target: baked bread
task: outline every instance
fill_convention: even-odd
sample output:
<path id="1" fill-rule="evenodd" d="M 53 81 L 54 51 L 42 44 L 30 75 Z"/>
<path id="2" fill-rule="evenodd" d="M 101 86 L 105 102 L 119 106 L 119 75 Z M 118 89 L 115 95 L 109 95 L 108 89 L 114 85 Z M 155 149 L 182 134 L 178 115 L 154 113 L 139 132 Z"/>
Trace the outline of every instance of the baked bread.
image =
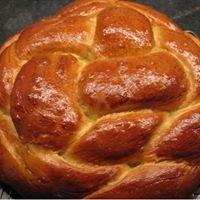
<path id="1" fill-rule="evenodd" d="M 200 183 L 200 51 L 200 43 L 199 39 L 183 31 L 166 16 L 148 7 L 135 3 L 113 0 L 76 0 L 50 19 L 45 19 L 23 30 L 10 39 L 1 47 L 0 56 L 0 181 L 9 185 L 23 197 L 30 198 L 163 198 L 186 198 L 196 190 Z"/>

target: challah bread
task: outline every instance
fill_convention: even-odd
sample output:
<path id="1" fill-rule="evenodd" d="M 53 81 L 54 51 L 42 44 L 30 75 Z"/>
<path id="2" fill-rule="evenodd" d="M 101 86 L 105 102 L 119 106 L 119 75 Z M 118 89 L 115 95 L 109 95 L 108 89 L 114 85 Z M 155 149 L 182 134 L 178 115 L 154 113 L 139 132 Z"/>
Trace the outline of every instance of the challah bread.
<path id="1" fill-rule="evenodd" d="M 23 197 L 30 198 L 177 198 L 187 198 L 195 191 L 200 184 L 200 48 L 200 43 L 199 39 L 183 31 L 178 27 L 166 16 L 146 6 L 131 2 L 112 0 L 77 0 L 67 6 L 54 16 L 26 28 L 12 37 L 1 47 L 0 56 L 0 181 L 9 185 Z"/>

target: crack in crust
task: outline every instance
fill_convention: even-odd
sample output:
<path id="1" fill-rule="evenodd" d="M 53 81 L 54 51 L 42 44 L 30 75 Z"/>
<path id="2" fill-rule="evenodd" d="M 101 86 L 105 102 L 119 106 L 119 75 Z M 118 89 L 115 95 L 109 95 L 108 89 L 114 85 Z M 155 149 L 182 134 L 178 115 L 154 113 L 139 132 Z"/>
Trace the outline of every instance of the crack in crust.
<path id="1" fill-rule="evenodd" d="M 193 192 L 200 183 L 200 127 L 199 95 L 200 81 L 200 40 L 184 32 L 178 27 L 166 16 L 149 7 L 134 3 L 115 0 L 76 0 L 51 18 L 43 20 L 23 30 L 8 40 L 0 50 L 0 181 L 7 183 L 24 197 L 34 198 L 185 198 Z"/>

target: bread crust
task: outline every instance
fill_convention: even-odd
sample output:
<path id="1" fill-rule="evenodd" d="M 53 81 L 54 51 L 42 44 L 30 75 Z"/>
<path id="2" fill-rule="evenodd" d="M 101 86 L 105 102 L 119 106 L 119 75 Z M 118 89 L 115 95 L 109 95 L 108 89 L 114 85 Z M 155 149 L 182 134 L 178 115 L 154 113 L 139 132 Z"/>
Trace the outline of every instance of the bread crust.
<path id="1" fill-rule="evenodd" d="M 181 30 L 171 19 L 152 8 L 132 2 L 113 0 L 76 0 L 49 19 L 45 19 L 26 28 L 7 40 L 0 49 L 0 181 L 9 185 L 24 198 L 104 198 L 141 198 L 145 199 L 158 198 L 187 198 L 195 191 L 200 184 L 200 105 L 199 101 L 200 89 L 200 39 Z"/>

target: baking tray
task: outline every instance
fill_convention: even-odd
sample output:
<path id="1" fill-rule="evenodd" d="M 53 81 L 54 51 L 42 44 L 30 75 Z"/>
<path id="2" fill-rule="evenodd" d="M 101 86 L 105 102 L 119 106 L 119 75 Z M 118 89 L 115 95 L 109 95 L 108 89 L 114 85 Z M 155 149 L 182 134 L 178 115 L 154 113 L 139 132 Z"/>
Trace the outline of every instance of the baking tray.
<path id="1" fill-rule="evenodd" d="M 20 197 L 20 195 L 19 195 L 8 187 L 9 186 L 4 185 L 0 185 L 0 199 L 19 199 Z M 200 187 L 199 190 L 198 190 L 192 195 L 191 199 L 200 199 Z"/>

